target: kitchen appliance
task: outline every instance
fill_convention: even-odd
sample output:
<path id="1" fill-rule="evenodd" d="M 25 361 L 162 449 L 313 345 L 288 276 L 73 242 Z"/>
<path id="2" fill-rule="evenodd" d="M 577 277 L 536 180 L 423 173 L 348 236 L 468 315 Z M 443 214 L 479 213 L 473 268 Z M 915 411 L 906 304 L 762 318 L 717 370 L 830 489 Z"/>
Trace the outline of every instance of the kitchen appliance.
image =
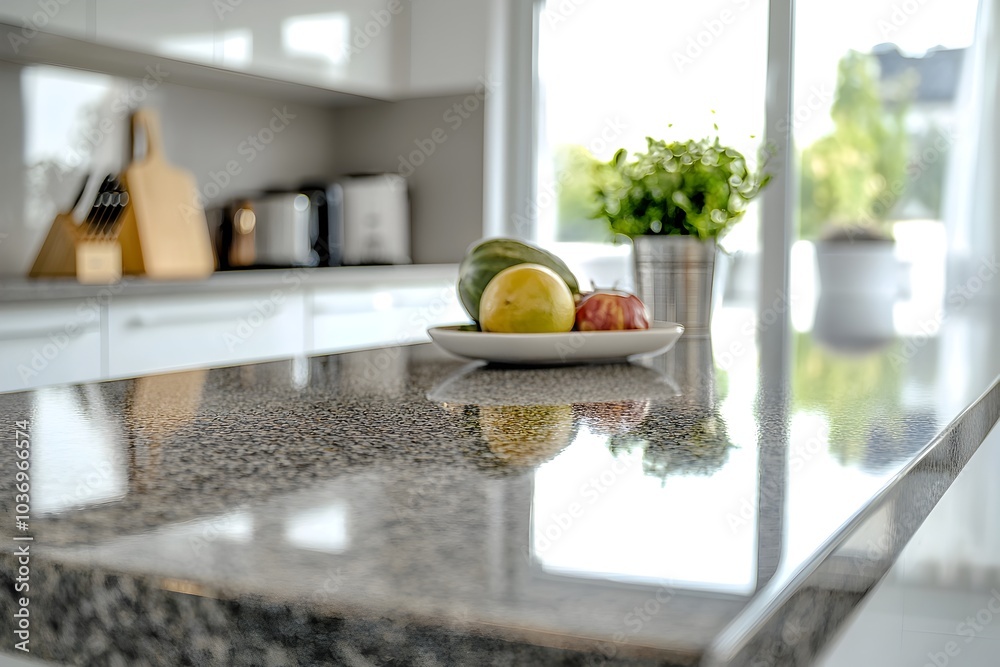
<path id="1" fill-rule="evenodd" d="M 234 201 L 225 211 L 219 232 L 219 264 L 221 269 L 252 268 L 278 268 L 313 266 L 319 265 L 319 255 L 315 248 L 318 237 L 318 217 L 310 196 L 301 192 L 271 192 L 255 198 Z"/>
<path id="2" fill-rule="evenodd" d="M 342 264 L 347 265 L 410 264 L 410 219 L 408 194 L 406 180 L 397 174 L 374 174 L 345 177 L 339 181 L 342 210 Z"/>
<path id="3" fill-rule="evenodd" d="M 310 198 L 318 235 L 313 247 L 317 254 L 319 266 L 338 266 L 342 265 L 343 220 L 343 191 L 339 183 L 328 184 L 314 183 L 307 183 L 299 190 Z"/>
<path id="4" fill-rule="evenodd" d="M 411 264 L 409 199 L 405 179 L 396 174 L 350 175 L 330 184 L 311 182 L 292 192 L 272 191 L 259 197 L 235 201 L 223 209 L 216 240 L 220 269 L 261 268 L 318 266 Z"/>

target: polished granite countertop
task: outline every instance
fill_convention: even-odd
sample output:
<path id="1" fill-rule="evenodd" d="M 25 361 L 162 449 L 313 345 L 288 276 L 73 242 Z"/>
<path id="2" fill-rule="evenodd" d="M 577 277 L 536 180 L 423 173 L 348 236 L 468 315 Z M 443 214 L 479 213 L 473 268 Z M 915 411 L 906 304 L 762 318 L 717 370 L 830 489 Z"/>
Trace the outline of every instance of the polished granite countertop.
<path id="1" fill-rule="evenodd" d="M 731 303 L 717 313 L 711 339 L 682 338 L 671 352 L 641 363 L 535 369 L 493 367 L 450 357 L 427 344 L 0 395 L 0 420 L 11 444 L 18 421 L 29 422 L 31 486 L 30 528 L 18 533 L 10 500 L 0 515 L 0 616 L 14 614 L 15 537 L 31 536 L 32 654 L 73 664 L 463 664 L 807 665 L 885 572 L 1000 416 L 998 328 L 1000 305 L 969 303 L 928 335 L 899 316 L 892 331 L 850 332 L 823 322 L 832 307 L 838 323 L 866 304 L 826 303 L 813 312 L 814 327 L 787 327 Z M 15 457 L 0 460 L 0 496 L 15 497 Z"/>
<path id="2" fill-rule="evenodd" d="M 290 283 L 317 288 L 351 288 L 403 284 L 415 281 L 453 281 L 457 275 L 457 264 L 414 264 L 389 266 L 306 267 L 282 269 L 268 269 L 217 271 L 207 278 L 194 280 L 157 280 L 139 276 L 125 276 L 118 282 L 108 285 L 83 284 L 72 278 L 0 278 L 0 306 L 75 299 L 118 297 L 141 297 L 180 294 L 238 292 L 287 287 Z"/>

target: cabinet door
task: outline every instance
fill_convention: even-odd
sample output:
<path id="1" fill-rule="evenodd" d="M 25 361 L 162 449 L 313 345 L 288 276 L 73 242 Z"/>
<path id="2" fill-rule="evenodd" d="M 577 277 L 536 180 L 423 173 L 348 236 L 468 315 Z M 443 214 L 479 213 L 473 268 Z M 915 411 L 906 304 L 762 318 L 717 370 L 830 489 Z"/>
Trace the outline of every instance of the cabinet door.
<path id="1" fill-rule="evenodd" d="M 78 37 L 84 37 L 87 31 L 87 0 L 3 0 L 0 4 L 0 22 L 14 26 L 17 30 L 3 36 L 16 51 L 21 39 L 31 40 L 36 31 Z"/>
<path id="2" fill-rule="evenodd" d="M 220 20 L 220 38 L 225 52 L 226 41 L 250 35 L 250 57 L 241 62 L 224 54 L 219 64 L 230 69 L 243 69 L 251 73 L 378 97 L 389 96 L 406 84 L 409 74 L 409 0 L 285 0 L 281 2 L 242 2 Z"/>
<path id="3" fill-rule="evenodd" d="M 429 341 L 426 331 L 428 327 L 469 321 L 458 301 L 453 284 L 436 285 L 387 289 L 350 289 L 318 291 L 313 296 L 313 352 L 330 352 Z"/>
<path id="4" fill-rule="evenodd" d="M 17 391 L 41 386 L 92 381 L 101 378 L 101 359 L 100 306 L 95 303 L 90 305 L 85 302 L 69 301 L 38 304 L 0 306 L 0 391 Z"/>
<path id="5" fill-rule="evenodd" d="M 95 24 L 96 28 L 96 42 L 202 64 L 214 64 L 216 60 L 217 40 L 216 26 L 218 22 L 216 5 L 227 4 L 225 0 L 215 3 L 204 0 L 172 0 L 165 2 L 158 0 L 96 0 Z"/>
<path id="6" fill-rule="evenodd" d="M 302 293 L 276 291 L 265 293 L 244 293 L 224 295 L 183 295 L 158 297 L 154 299 L 117 298 L 109 310 L 109 373 L 111 377 L 124 377 L 159 371 L 206 366 L 221 366 L 250 361 L 296 356 L 304 353 L 305 300 Z"/>

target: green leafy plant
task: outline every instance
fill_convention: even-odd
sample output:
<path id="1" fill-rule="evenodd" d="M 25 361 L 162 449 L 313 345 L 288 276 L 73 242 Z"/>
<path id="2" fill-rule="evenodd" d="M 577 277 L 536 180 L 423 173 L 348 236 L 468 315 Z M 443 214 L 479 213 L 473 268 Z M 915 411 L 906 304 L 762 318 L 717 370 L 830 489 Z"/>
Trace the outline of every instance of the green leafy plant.
<path id="1" fill-rule="evenodd" d="M 771 175 L 763 173 L 763 164 L 755 171 L 750 170 L 743 154 L 712 139 L 668 142 L 647 137 L 647 152 L 638 154 L 630 161 L 624 148 L 619 150 L 610 162 L 596 164 L 597 204 L 599 215 L 608 221 L 613 232 L 633 237 L 650 234 L 695 236 L 702 240 L 715 239 L 722 236 L 743 217 L 747 206 L 767 183 Z"/>
<path id="2" fill-rule="evenodd" d="M 890 237 L 889 214 L 899 200 L 904 188 L 908 141 L 904 120 L 914 83 L 910 76 L 880 87 L 879 62 L 873 55 L 850 51 L 838 63 L 838 78 L 831 114 L 834 124 L 834 131 L 807 147 L 802 153 L 800 234 L 802 238 L 836 237 L 842 235 L 885 238 Z"/>

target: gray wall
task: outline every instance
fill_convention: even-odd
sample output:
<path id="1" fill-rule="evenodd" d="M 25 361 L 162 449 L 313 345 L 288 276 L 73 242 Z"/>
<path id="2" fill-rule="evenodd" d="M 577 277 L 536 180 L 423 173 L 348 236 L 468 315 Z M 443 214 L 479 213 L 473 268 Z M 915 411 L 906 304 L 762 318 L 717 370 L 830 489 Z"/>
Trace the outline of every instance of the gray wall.
<path id="1" fill-rule="evenodd" d="M 21 158 L 23 151 L 23 124 L 18 69 L 0 62 L 0 275 L 22 275 L 30 266 L 23 257 L 42 240 L 35 240 L 36 234 L 29 233 L 23 224 L 25 172 Z"/>
<path id="2" fill-rule="evenodd" d="M 413 226 L 412 241 L 414 261 L 420 263 L 459 262 L 469 245 L 482 236 L 484 129 L 484 116 L 481 100 L 474 95 L 454 95 L 339 109 L 335 112 L 338 150 L 336 165 L 341 172 L 408 172 Z M 460 114 L 453 106 L 467 104 Z"/>

